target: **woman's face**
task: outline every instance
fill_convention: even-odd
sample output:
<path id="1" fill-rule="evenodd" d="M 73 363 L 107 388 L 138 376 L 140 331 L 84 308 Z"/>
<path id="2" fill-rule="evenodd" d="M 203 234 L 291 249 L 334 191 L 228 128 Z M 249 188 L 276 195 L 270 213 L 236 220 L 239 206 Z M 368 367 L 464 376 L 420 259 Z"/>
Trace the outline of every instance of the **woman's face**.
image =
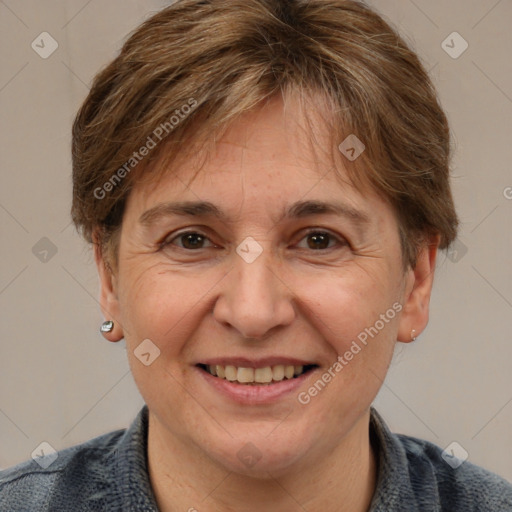
<path id="1" fill-rule="evenodd" d="M 106 273 L 102 273 L 102 297 L 104 308 L 122 325 L 133 375 L 150 411 L 150 423 L 162 438 L 172 439 L 231 470 L 247 473 L 271 470 L 274 474 L 322 460 L 344 444 L 367 438 L 368 410 L 384 379 L 397 338 L 408 342 L 412 327 L 419 333 L 426 322 L 426 313 L 418 314 L 415 304 L 428 305 L 429 285 L 422 297 L 414 298 L 415 272 L 403 272 L 397 222 L 392 209 L 374 192 L 361 193 L 335 179 L 331 163 L 318 163 L 302 127 L 302 119 L 291 103 L 285 114 L 280 100 L 275 101 L 235 123 L 191 183 L 196 161 L 189 157 L 155 186 L 141 184 L 133 189 L 127 204 L 120 238 L 118 268 L 111 287 Z M 204 365 L 222 366 L 229 379 L 277 381 L 263 384 L 238 383 L 207 373 Z M 315 366 L 297 378 L 282 377 L 288 366 Z M 314 207 L 306 202 L 333 204 L 331 210 Z M 315 132 L 317 140 L 324 140 L 320 123 Z M 214 207 L 191 207 L 192 203 L 208 203 Z"/>

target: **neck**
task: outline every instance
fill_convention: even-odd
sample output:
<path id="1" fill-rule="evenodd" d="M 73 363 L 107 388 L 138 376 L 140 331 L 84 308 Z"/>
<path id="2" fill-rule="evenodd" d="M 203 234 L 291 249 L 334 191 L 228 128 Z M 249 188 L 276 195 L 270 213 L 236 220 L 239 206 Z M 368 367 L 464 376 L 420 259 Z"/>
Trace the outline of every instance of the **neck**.
<path id="1" fill-rule="evenodd" d="M 326 450 L 327 455 L 302 461 L 285 473 L 275 474 L 268 472 L 266 477 L 257 478 L 231 472 L 207 456 L 196 446 L 189 445 L 177 438 L 160 424 L 150 413 L 148 441 L 148 459 L 150 479 L 160 512 L 179 510 L 194 512 L 257 512 L 264 510 L 271 512 L 302 512 L 306 509 L 311 512 L 366 512 L 369 508 L 376 484 L 377 465 L 368 434 L 369 411 L 335 448 Z"/>

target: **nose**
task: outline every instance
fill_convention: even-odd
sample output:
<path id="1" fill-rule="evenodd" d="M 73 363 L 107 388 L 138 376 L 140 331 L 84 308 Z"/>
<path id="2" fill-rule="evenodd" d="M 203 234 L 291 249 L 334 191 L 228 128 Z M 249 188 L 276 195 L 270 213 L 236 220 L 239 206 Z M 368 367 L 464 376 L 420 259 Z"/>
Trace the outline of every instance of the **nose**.
<path id="1" fill-rule="evenodd" d="M 235 255 L 235 266 L 221 282 L 222 289 L 214 307 L 214 316 L 218 322 L 236 329 L 244 338 L 261 339 L 267 338 L 272 330 L 291 324 L 295 316 L 295 311 L 292 301 L 292 292 L 280 276 L 278 266 L 266 250 L 254 261 L 250 263 Z"/>

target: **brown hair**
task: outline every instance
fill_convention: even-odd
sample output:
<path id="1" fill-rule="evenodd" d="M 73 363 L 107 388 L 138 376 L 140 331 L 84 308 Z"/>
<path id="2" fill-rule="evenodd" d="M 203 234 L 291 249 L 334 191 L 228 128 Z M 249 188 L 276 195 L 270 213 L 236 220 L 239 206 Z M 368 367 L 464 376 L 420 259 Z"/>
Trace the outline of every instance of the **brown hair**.
<path id="1" fill-rule="evenodd" d="M 77 115 L 73 128 L 73 194 L 72 219 L 88 242 L 97 241 L 116 258 L 118 237 L 126 200 L 134 183 L 147 175 L 168 171 L 168 165 L 160 165 L 162 156 L 168 163 L 194 144 L 212 143 L 234 119 L 276 95 L 299 91 L 299 98 L 324 98 L 330 106 L 328 124 L 335 148 L 349 134 L 355 134 L 367 147 L 355 162 L 345 161 L 350 178 L 355 184 L 368 183 L 393 206 L 397 215 L 402 245 L 404 267 L 415 265 L 417 252 L 427 234 L 440 234 L 440 248 L 447 248 L 456 236 L 458 222 L 449 183 L 450 139 L 448 123 L 427 73 L 416 55 L 381 16 L 361 2 L 352 0 L 181 0 L 159 12 L 143 23 L 125 43 L 118 57 L 96 76 L 90 92 Z M 316 108 L 314 99 L 307 108 Z"/>

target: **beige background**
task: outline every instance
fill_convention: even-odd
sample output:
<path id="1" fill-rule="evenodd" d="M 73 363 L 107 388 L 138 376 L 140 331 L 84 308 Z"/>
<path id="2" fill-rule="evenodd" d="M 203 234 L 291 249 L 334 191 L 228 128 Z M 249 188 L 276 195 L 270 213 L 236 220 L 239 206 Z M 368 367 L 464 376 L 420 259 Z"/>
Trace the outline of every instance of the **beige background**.
<path id="1" fill-rule="evenodd" d="M 129 30 L 168 2 L 124 0 L 0 0 L 1 73 L 0 78 L 0 153 L 2 177 L 0 212 L 2 263 L 0 270 L 1 346 L 0 369 L 0 468 L 28 459 L 35 448 L 45 440 L 57 450 L 129 424 L 143 403 L 129 372 L 123 344 L 107 344 L 97 331 L 102 318 L 97 301 L 98 287 L 90 251 L 70 226 L 69 212 L 71 192 L 70 129 L 73 116 L 88 90 L 93 75 L 116 54 Z M 396 24 L 421 55 L 435 81 L 451 122 L 456 148 L 453 185 L 462 226 L 456 253 L 440 256 L 429 327 L 414 345 L 401 346 L 375 404 L 394 430 L 430 440 L 443 447 L 455 440 L 467 450 L 470 459 L 512 480 L 510 449 L 512 445 L 512 274 L 511 257 L 512 179 L 512 70 L 510 52 L 512 48 L 512 0 L 376 0 L 371 3 Z M 51 56 L 44 60 L 30 46 L 42 31 L 50 33 L 60 46 Z M 455 30 L 470 44 L 461 56 L 453 60 L 440 45 Z M 46 236 L 57 251 L 54 255 L 47 241 L 38 242 Z"/>

